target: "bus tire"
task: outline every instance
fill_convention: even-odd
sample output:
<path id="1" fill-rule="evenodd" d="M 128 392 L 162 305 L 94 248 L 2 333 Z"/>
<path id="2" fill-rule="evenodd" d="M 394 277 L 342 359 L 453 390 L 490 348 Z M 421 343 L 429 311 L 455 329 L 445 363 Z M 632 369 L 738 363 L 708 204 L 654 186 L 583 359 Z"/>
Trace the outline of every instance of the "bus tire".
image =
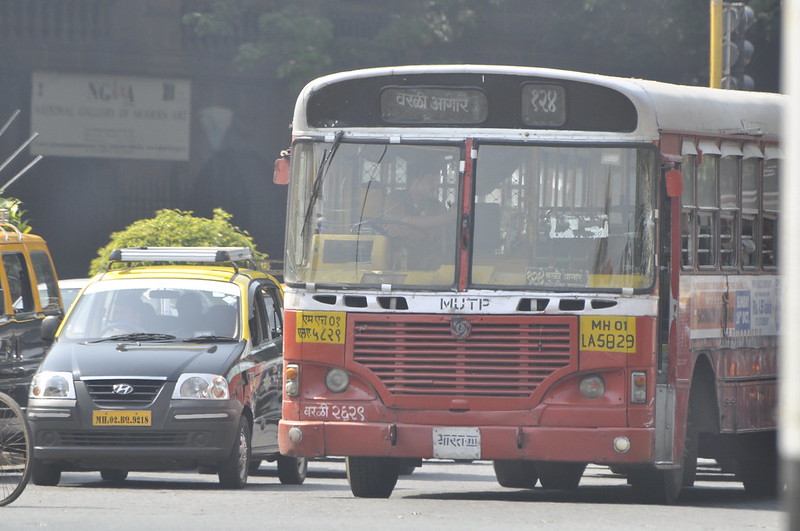
<path id="1" fill-rule="evenodd" d="M 356 457 L 348 456 L 346 460 L 346 470 L 347 478 L 354 496 L 364 498 L 389 498 L 399 477 L 400 459 L 387 457 L 361 456 Z"/>
<path id="2" fill-rule="evenodd" d="M 631 473 L 628 478 L 628 482 L 632 486 L 640 500 L 645 503 L 664 505 L 670 505 L 676 502 L 682 490 L 683 474 L 683 467 L 666 470 L 651 469 L 645 470 L 639 470 Z"/>
<path id="3" fill-rule="evenodd" d="M 577 488 L 579 484 L 586 466 L 586 463 L 546 462 L 537 462 L 536 466 L 539 476 L 539 480 L 543 488 L 549 490 L 571 490 Z"/>
<path id="4" fill-rule="evenodd" d="M 531 489 L 535 487 L 539 478 L 535 463 L 533 461 L 517 460 L 494 460 L 493 465 L 495 474 L 498 482 L 501 486 L 509 488 L 526 488 Z"/>
<path id="5" fill-rule="evenodd" d="M 277 460 L 277 468 L 279 480 L 283 484 L 299 485 L 303 483 L 306 478 L 308 462 L 305 457 L 292 457 L 280 455 Z"/>

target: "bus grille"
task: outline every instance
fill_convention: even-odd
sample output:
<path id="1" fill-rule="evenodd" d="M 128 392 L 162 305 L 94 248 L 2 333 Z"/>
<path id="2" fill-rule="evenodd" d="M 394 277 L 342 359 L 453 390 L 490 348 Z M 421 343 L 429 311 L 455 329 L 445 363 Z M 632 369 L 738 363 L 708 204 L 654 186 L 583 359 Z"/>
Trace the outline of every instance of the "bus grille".
<path id="1" fill-rule="evenodd" d="M 351 315 L 354 360 L 370 369 L 393 395 L 418 396 L 422 395 L 473 396 L 518 398 L 530 396 L 543 381 L 555 372 L 568 366 L 577 359 L 576 322 L 574 318 L 557 317 L 477 316 L 458 316 L 470 322 L 471 332 L 467 339 L 457 340 L 451 332 L 451 315 L 399 316 L 395 314 L 375 316 Z"/>

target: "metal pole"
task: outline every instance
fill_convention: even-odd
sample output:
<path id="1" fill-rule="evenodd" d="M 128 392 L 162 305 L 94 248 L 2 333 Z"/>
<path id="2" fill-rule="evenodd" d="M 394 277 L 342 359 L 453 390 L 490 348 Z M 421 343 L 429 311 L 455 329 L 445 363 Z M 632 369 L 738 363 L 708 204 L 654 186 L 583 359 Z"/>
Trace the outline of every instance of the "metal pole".
<path id="1" fill-rule="evenodd" d="M 710 46 L 709 69 L 710 76 L 709 81 L 709 87 L 714 88 L 720 88 L 722 76 L 722 59 L 723 37 L 722 22 L 723 4 L 723 0 L 710 0 Z"/>
<path id="2" fill-rule="evenodd" d="M 786 154 L 785 167 L 782 171 L 781 191 L 780 243 L 782 251 L 782 315 L 791 317 L 782 319 L 779 367 L 779 448 L 782 464 L 781 468 L 787 489 L 784 495 L 783 503 L 788 515 L 788 530 L 800 530 L 800 475 L 800 386 L 796 383 L 800 372 L 800 329 L 790 319 L 800 313 L 800 240 L 794 231 L 800 222 L 800 180 L 794 178 L 800 174 L 800 68 L 795 64 L 800 53 L 800 0 L 784 0 L 782 11 L 782 92 L 788 94 L 788 106 L 783 118 L 782 151 Z"/>

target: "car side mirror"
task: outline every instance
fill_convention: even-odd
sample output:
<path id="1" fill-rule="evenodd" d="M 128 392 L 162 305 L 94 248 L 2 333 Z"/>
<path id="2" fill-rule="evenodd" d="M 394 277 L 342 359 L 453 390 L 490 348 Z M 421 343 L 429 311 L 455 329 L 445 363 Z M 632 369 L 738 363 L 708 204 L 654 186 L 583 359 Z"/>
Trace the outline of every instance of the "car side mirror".
<path id="1" fill-rule="evenodd" d="M 42 322 L 41 331 L 42 339 L 48 342 L 52 342 L 55 338 L 56 332 L 61 322 L 61 316 L 50 315 L 45 317 Z"/>

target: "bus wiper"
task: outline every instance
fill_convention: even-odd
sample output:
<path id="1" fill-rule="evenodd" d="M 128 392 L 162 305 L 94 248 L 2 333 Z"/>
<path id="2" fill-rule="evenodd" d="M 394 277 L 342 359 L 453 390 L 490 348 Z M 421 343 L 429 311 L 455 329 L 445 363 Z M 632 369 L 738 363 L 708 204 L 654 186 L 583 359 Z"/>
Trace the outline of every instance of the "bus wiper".
<path id="1" fill-rule="evenodd" d="M 157 341 L 161 340 L 164 341 L 176 339 L 176 336 L 170 334 L 138 332 L 134 333 L 119 334 L 107 337 L 105 337 L 89 341 L 89 343 L 94 343 L 110 341 Z"/>
<path id="2" fill-rule="evenodd" d="M 181 341 L 186 342 L 206 343 L 211 342 L 237 342 L 240 340 L 228 336 L 208 335 L 201 335 L 182 339 Z"/>
<path id="3" fill-rule="evenodd" d="M 335 136 L 330 149 L 324 151 L 322 159 L 318 168 L 315 184 L 304 216 L 304 220 L 301 232 L 301 239 L 305 236 L 306 229 L 309 223 L 314 206 L 321 194 L 323 182 L 329 168 L 332 160 L 341 142 L 343 135 L 343 131 L 338 131 Z"/>

